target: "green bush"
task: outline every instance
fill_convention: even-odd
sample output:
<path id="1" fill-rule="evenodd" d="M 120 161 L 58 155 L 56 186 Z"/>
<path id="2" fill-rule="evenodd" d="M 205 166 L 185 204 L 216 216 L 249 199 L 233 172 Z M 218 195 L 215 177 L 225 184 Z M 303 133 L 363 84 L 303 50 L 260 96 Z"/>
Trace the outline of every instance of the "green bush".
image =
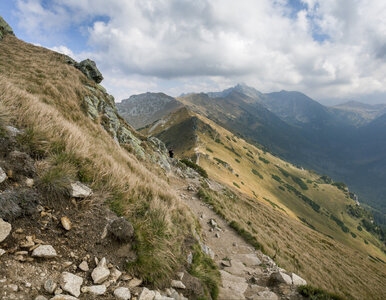
<path id="1" fill-rule="evenodd" d="M 257 170 L 253 169 L 251 169 L 252 173 L 257 176 L 261 178 L 259 179 L 263 179 L 263 177 Z"/>
<path id="2" fill-rule="evenodd" d="M 240 160 L 236 158 L 235 157 L 235 161 L 238 163 L 240 163 Z"/>
<path id="3" fill-rule="evenodd" d="M 269 164 L 270 162 L 270 161 L 260 156 L 259 159 L 261 161 L 266 164 Z"/>
<path id="4" fill-rule="evenodd" d="M 271 175 L 272 178 L 280 183 L 282 183 L 282 181 L 280 177 L 276 175 L 272 174 Z"/>
<path id="5" fill-rule="evenodd" d="M 193 169 L 199 173 L 202 177 L 207 178 L 208 178 L 208 174 L 207 174 L 206 170 L 205 170 L 200 166 L 193 162 L 187 159 L 181 159 L 183 160 L 179 160 L 187 166 Z"/>
<path id="6" fill-rule="evenodd" d="M 208 147 L 206 147 L 206 150 L 209 152 L 213 153 L 213 150 Z"/>
<path id="7" fill-rule="evenodd" d="M 240 186 L 235 182 L 233 182 L 233 185 L 240 189 Z"/>

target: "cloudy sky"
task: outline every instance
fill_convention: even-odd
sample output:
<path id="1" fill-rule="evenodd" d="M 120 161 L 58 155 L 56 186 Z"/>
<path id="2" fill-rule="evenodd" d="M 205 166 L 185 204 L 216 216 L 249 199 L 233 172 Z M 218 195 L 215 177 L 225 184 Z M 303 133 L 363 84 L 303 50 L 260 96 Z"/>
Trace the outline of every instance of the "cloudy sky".
<path id="1" fill-rule="evenodd" d="M 263 92 L 286 90 L 298 90 L 324 103 L 342 102 L 353 99 L 369 103 L 386 102 L 386 1 L 382 0 L 159 0 L 0 0 L 0 13 L 13 28 L 17 36 L 23 40 L 59 51 L 81 60 L 88 57 L 96 61 L 105 78 L 102 84 L 119 100 L 132 94 L 150 91 L 161 91 L 176 96 L 183 92 L 212 91 L 220 90 L 239 83 L 245 83 Z"/>

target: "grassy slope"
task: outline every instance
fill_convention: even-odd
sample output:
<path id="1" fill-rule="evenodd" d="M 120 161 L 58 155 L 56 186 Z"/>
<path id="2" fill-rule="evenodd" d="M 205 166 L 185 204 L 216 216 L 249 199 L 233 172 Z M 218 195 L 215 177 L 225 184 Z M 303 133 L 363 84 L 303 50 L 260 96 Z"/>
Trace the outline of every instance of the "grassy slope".
<path id="1" fill-rule="evenodd" d="M 382 287 L 385 283 L 384 264 L 369 259 L 367 253 L 386 261 L 385 254 L 380 250 L 381 244 L 374 236 L 365 231 L 358 231 L 359 220 L 349 216 L 346 211 L 346 205 L 355 203 L 336 187 L 329 184 L 316 183 L 321 175 L 305 170 L 301 170 L 253 146 L 202 116 L 196 115 L 202 121 L 196 133 L 197 137 L 196 152 L 200 153 L 199 163 L 208 173 L 210 177 L 228 185 L 230 190 L 242 192 L 237 196 L 231 196 L 232 192 L 222 195 L 206 190 L 210 204 L 214 205 L 215 209 L 229 221 L 236 221 L 240 227 L 250 233 L 264 248 L 269 255 L 275 256 L 278 263 L 286 269 L 299 273 L 311 283 L 351 298 L 382 298 L 386 295 Z M 180 140 L 172 131 L 168 132 L 172 125 L 195 115 L 191 113 L 177 116 L 168 116 L 168 123 L 152 133 L 163 133 L 176 141 Z M 316 212 L 311 206 L 285 188 L 285 192 L 277 187 L 289 184 L 320 205 L 320 212 Z M 346 233 L 328 216 L 332 213 L 358 236 L 354 239 L 350 233 Z M 285 177 L 277 166 L 294 176 L 301 178 L 309 189 L 303 190 L 290 176 Z M 311 229 L 299 221 L 298 216 L 306 219 L 316 230 Z M 281 183 L 271 177 L 272 175 L 280 177 Z M 263 179 L 253 173 L 252 169 L 256 170 L 258 174 L 262 175 Z M 270 162 L 265 164 L 259 157 Z M 365 245 L 364 238 L 370 243 Z"/>
<path id="2" fill-rule="evenodd" d="M 198 151 L 204 154 L 200 159 L 200 164 L 212 177 L 234 187 L 233 181 L 240 186 L 240 191 L 259 201 L 267 203 L 272 202 L 283 209 L 276 207 L 277 210 L 289 216 L 306 218 L 317 230 L 345 244 L 372 255 L 377 256 L 385 260 L 385 255 L 379 248 L 383 246 L 375 237 L 363 230 L 358 232 L 359 220 L 351 217 L 347 212 L 346 205 L 354 205 L 354 201 L 349 199 L 347 195 L 336 187 L 329 184 L 321 184 L 318 179 L 320 175 L 306 170 L 302 170 L 249 144 L 212 122 L 200 116 L 204 121 L 209 123 L 219 134 L 222 144 L 216 142 L 207 135 L 200 135 L 200 142 Z M 312 207 L 285 188 L 285 183 L 289 184 L 321 206 L 320 212 L 316 212 Z M 332 213 L 343 222 L 358 237 L 354 238 L 350 233 L 346 233 L 329 217 Z M 304 190 L 289 177 L 284 176 L 277 166 L 285 170 L 290 174 L 300 178 L 306 184 L 308 189 Z M 213 159 L 215 157 L 220 158 L 231 166 L 233 173 Z M 253 174 L 252 169 L 256 169 L 263 179 Z M 272 178 L 272 175 L 279 177 L 283 184 Z M 224 147 L 233 148 L 238 155 Z M 261 161 L 259 157 L 268 160 L 268 164 Z M 362 239 L 366 239 L 370 243 L 366 245 Z M 278 188 L 283 187 L 284 191 Z M 239 164 L 236 159 L 240 160 Z M 208 147 L 212 152 L 208 151 Z"/>
<path id="3" fill-rule="evenodd" d="M 65 63 L 64 56 L 49 50 L 25 43 L 12 36 L 7 36 L 0 43 L 0 110 L 9 117 L 14 125 L 26 130 L 25 141 L 36 154 L 44 171 L 42 175 L 54 188 L 67 177 L 73 180 L 81 180 L 90 184 L 95 191 L 103 193 L 117 212 L 126 216 L 134 225 L 138 242 L 135 246 L 137 250 L 138 260 L 129 266 L 129 271 L 135 273 L 148 283 L 158 285 L 169 284 L 169 279 L 179 265 L 185 261 L 184 242 L 189 235 L 194 222 L 188 210 L 180 202 L 178 198 L 170 189 L 167 183 L 160 177 L 158 169 L 145 162 L 141 162 L 132 154 L 121 148 L 101 126 L 87 117 L 82 108 L 83 97 L 89 93 L 84 84 L 97 86 L 86 78 L 80 71 Z"/>

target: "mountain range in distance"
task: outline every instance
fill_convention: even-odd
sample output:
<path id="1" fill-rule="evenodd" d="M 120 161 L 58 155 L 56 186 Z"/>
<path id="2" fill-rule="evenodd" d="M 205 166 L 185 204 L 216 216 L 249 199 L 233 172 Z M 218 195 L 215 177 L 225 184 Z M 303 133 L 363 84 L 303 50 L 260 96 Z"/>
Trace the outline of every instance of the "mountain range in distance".
<path id="1" fill-rule="evenodd" d="M 302 93 L 293 91 L 284 91 L 269 93 L 262 93 L 242 83 L 220 92 L 182 94 L 180 97 L 174 98 L 162 93 L 147 93 L 133 96 L 116 104 L 120 113 L 133 127 L 139 129 L 158 121 L 163 122 L 162 118 L 184 106 L 190 110 L 207 118 L 238 136 L 242 137 L 250 143 L 262 147 L 272 153 L 296 165 L 328 175 L 338 181 L 346 182 L 351 191 L 358 195 L 361 202 L 370 206 L 377 221 L 385 225 L 386 197 L 386 140 L 386 104 L 371 105 L 352 101 L 330 107 L 326 107 Z"/>

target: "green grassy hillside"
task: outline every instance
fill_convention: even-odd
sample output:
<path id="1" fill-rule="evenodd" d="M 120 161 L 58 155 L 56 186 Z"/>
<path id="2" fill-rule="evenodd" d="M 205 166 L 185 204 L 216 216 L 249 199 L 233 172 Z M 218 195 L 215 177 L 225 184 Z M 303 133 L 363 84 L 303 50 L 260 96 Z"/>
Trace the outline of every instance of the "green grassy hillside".
<path id="1" fill-rule="evenodd" d="M 208 173 L 209 177 L 225 184 L 229 188 L 223 193 L 212 192 L 204 183 L 199 194 L 202 200 L 212 205 L 217 212 L 225 218 L 255 246 L 263 248 L 266 253 L 275 257 L 278 263 L 285 268 L 299 273 L 311 283 L 344 295 L 349 298 L 358 298 L 369 297 L 382 299 L 384 292 L 381 287 L 385 284 L 385 265 L 386 259 L 384 243 L 380 240 L 374 229 L 366 228 L 372 220 L 370 215 L 356 204 L 350 197 L 345 185 L 332 182 L 330 178 L 311 171 L 300 169 L 248 143 L 205 117 L 184 110 L 184 114 L 168 115 L 164 127 L 154 131 L 178 143 L 184 131 L 175 132 L 170 125 L 176 123 L 183 119 L 186 124 L 190 118 L 198 118 L 200 126 L 195 128 L 189 128 L 190 132 L 195 131 L 196 141 L 195 145 L 189 144 L 190 149 L 187 156 L 194 159 Z M 185 157 L 185 151 L 179 151 L 180 157 Z M 180 145 L 185 145 L 183 137 Z"/>

